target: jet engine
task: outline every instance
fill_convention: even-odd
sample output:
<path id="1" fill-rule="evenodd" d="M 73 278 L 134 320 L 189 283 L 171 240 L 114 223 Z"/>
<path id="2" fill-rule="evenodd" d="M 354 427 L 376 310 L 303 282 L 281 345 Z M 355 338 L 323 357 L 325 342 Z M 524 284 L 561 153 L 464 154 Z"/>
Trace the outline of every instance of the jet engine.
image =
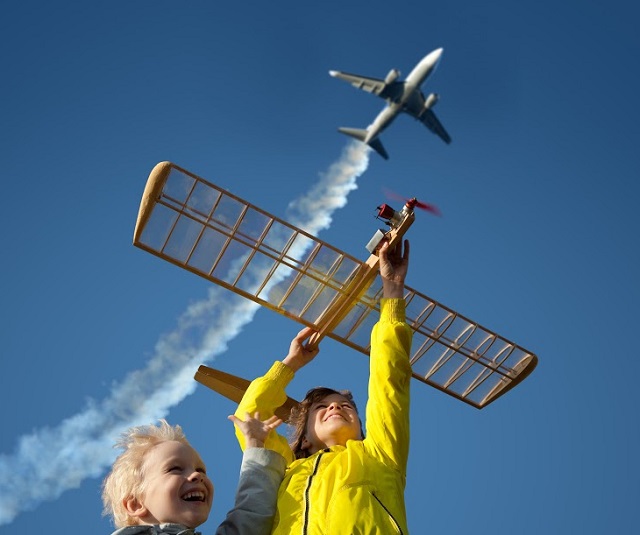
<path id="1" fill-rule="evenodd" d="M 439 98 L 438 94 L 432 93 L 430 94 L 429 94 L 425 101 L 424 106 L 424 110 L 427 110 L 431 108 L 438 102 Z"/>
<path id="2" fill-rule="evenodd" d="M 391 69 L 384 80 L 385 84 L 390 84 L 396 80 L 400 75 L 400 71 L 396 69 Z"/>

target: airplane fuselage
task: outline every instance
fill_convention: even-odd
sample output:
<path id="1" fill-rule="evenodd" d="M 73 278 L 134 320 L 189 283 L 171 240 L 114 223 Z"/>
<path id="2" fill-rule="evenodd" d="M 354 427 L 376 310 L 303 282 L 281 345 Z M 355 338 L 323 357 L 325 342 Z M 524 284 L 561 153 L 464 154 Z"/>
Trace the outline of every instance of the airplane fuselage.
<path id="1" fill-rule="evenodd" d="M 394 121 L 397 116 L 408 106 L 411 106 L 413 97 L 417 99 L 417 93 L 424 82 L 435 69 L 442 54 L 441 48 L 431 52 L 418 63 L 403 82 L 399 82 L 398 93 L 387 99 L 387 105 L 378 115 L 367 129 L 367 135 L 365 139 L 365 144 L 373 140 Z"/>
<path id="2" fill-rule="evenodd" d="M 402 103 L 390 102 L 377 116 L 372 124 L 367 127 L 367 135 L 364 141 L 365 143 L 369 143 L 374 139 L 396 119 L 402 109 Z"/>

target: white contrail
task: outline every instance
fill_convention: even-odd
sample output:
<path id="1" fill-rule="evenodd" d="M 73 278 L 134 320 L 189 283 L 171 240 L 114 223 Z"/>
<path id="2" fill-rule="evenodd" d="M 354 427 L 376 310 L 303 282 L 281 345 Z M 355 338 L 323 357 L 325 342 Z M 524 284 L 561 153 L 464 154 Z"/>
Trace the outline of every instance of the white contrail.
<path id="1" fill-rule="evenodd" d="M 352 142 L 345 149 L 340 159 L 331 165 L 329 169 L 311 189 L 308 193 L 290 203 L 287 212 L 287 218 L 290 223 L 314 234 L 330 226 L 333 212 L 337 209 L 346 205 L 348 193 L 357 188 L 356 179 L 366 170 L 368 163 L 369 147 L 359 142 Z"/>
<path id="2" fill-rule="evenodd" d="M 99 402 L 91 401 L 82 411 L 53 427 L 42 428 L 19 438 L 15 453 L 0 455 L 0 525 L 10 524 L 19 513 L 34 509 L 42 502 L 54 500 L 67 490 L 79 487 L 84 479 L 99 476 L 111 464 L 116 453 L 111 445 L 126 428 L 154 421 L 165 416 L 170 409 L 194 391 L 197 384 L 193 379 L 194 369 L 226 351 L 228 342 L 236 337 L 259 309 L 259 305 L 214 285 L 209 291 L 207 298 L 191 305 L 179 318 L 177 327 L 170 333 L 162 336 L 155 346 L 154 354 L 143 368 L 128 373 L 124 380 L 113 387 L 109 396 Z M 330 226 L 333 212 L 346 204 L 348 193 L 357 187 L 356 180 L 368 167 L 369 147 L 355 141 L 346 147 L 342 155 L 304 196 L 289 204 L 286 220 L 314 235 Z M 218 306 L 223 299 L 226 307 Z"/>

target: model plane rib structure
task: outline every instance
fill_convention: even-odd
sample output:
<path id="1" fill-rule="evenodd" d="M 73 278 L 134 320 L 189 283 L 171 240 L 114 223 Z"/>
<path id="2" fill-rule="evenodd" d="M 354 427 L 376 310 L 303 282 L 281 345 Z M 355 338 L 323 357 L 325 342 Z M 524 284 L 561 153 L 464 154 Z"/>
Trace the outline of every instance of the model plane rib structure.
<path id="1" fill-rule="evenodd" d="M 152 170 L 144 192 L 134 235 L 134 245 L 266 307 L 316 329 L 321 333 L 365 354 L 369 354 L 370 332 L 378 317 L 382 286 L 377 271 L 377 258 L 374 254 L 367 262 L 363 262 L 172 163 L 162 162 Z M 414 378 L 478 408 L 486 406 L 523 380 L 537 365 L 537 356 L 409 287 L 405 287 L 407 322 L 414 331 L 411 360 Z"/>

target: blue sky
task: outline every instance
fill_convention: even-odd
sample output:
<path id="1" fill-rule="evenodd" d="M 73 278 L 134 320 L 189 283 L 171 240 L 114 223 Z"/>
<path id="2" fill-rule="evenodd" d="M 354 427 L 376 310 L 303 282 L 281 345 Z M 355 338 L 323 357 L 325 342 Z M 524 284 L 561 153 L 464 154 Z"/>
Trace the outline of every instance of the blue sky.
<path id="1" fill-rule="evenodd" d="M 327 75 L 335 69 L 382 77 L 393 67 L 405 74 L 429 51 L 443 46 L 443 60 L 424 88 L 441 94 L 435 111 L 454 140 L 449 147 L 408 116 L 401 117 L 381 136 L 391 160 L 371 155 L 368 167 L 319 238 L 365 260 L 364 246 L 378 226 L 372 216 L 386 188 L 438 204 L 443 218 L 420 213 L 409 235 L 413 246 L 409 285 L 536 353 L 541 361 L 530 379 L 481 412 L 415 381 L 412 392 L 412 437 L 406 500 L 411 533 L 583 533 L 630 532 L 640 496 L 636 380 L 640 371 L 634 343 L 638 320 L 639 140 L 636 9 L 627 2 L 403 2 L 323 2 L 310 5 L 286 0 L 277 3 L 147 2 L 3 4 L 0 18 L 3 200 L 0 216 L 4 260 L 0 265 L 0 410 L 4 428 L 0 440 L 0 533 L 45 531 L 61 523 L 74 523 L 91 533 L 111 533 L 109 521 L 101 517 L 100 484 L 115 453 L 110 447 L 120 426 L 164 417 L 182 426 L 207 463 L 216 488 L 213 512 L 203 531 L 212 533 L 231 505 L 241 456 L 227 416 L 234 405 L 188 379 L 194 370 L 167 370 L 151 392 L 137 379 L 170 344 L 174 352 L 251 379 L 283 356 L 299 325 L 263 309 L 237 332 L 223 324 L 215 341 L 189 319 L 193 310 L 211 302 L 214 315 L 233 309 L 231 294 L 210 295 L 212 285 L 130 245 L 139 202 L 148 173 L 156 162 L 168 159 L 282 218 L 290 202 L 308 193 L 351 142 L 335 130 L 340 126 L 366 127 L 383 103 Z M 363 405 L 368 364 L 363 356 L 326 339 L 320 355 L 291 385 L 290 395 L 299 396 L 318 383 L 352 390 Z"/>

